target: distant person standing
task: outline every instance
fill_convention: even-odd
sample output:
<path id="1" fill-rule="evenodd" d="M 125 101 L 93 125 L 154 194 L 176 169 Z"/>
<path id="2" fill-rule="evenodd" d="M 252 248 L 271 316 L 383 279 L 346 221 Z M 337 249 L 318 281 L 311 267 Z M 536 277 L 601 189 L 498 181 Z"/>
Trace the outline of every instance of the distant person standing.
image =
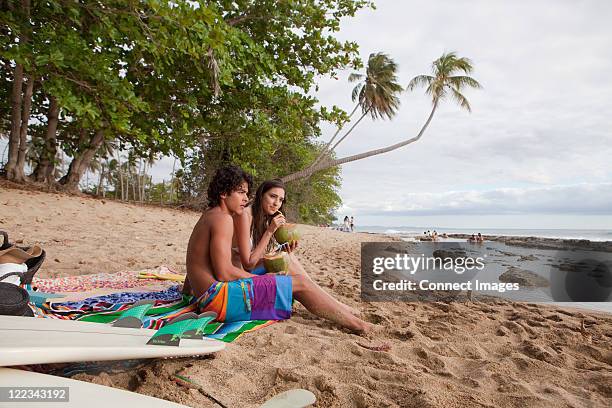
<path id="1" fill-rule="evenodd" d="M 350 231 L 353 232 L 354 232 L 354 218 L 352 215 L 350 218 Z"/>
<path id="2" fill-rule="evenodd" d="M 348 216 L 345 216 L 344 219 L 343 224 L 344 222 L 343 230 L 344 232 L 348 232 L 350 229 L 350 221 Z"/>

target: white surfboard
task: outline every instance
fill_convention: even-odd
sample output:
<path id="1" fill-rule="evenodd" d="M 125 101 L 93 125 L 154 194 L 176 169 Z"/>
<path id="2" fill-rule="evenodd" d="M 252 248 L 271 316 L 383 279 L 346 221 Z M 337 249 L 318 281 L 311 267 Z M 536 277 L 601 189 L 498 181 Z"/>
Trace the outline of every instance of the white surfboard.
<path id="1" fill-rule="evenodd" d="M 61 408 L 106 408 L 111 407 L 186 408 L 187 406 L 156 398 L 132 392 L 114 388 L 72 379 L 27 371 L 0 367 L 0 387 L 8 387 L 13 390 L 12 396 L 6 388 L 0 393 L 2 399 L 0 406 L 21 406 L 31 408 L 46 408 L 50 406 Z M 315 403 L 316 397 L 309 391 L 301 389 L 293 389 L 277 395 L 263 404 L 260 408 L 304 408 Z M 63 393 L 58 389 L 54 391 L 45 388 L 46 392 L 50 392 L 57 397 L 64 397 L 64 401 L 57 399 L 49 406 L 49 401 L 38 401 L 30 397 L 26 402 L 23 398 L 18 402 L 16 397 L 28 397 L 27 392 L 21 391 L 24 387 L 68 387 L 67 394 Z M 14 397 L 12 401 L 5 400 L 10 396 Z M 45 396 L 38 393 L 39 398 Z"/>
<path id="2" fill-rule="evenodd" d="M 310 391 L 302 389 L 292 389 L 279 394 L 275 396 L 263 404 L 260 408 L 304 408 L 316 403 L 316 396 Z"/>
<path id="3" fill-rule="evenodd" d="M 157 331 L 146 329 L 119 328 L 104 324 L 74 321 L 10 316 L 0 316 L 0 366 L 71 362 L 117 360 L 130 359 L 191 356 L 208 354 L 225 349 L 225 343 L 211 339 L 194 340 L 182 339 L 179 346 L 162 346 L 145 344 Z"/>
<path id="4" fill-rule="evenodd" d="M 5 368 L 0 368 L 0 387 L 10 387 L 12 391 L 10 395 L 6 388 L 2 390 L 0 406 L 12 407 L 45 408 L 51 407 L 66 408 L 80 408 L 84 407 L 91 408 L 126 407 L 169 408 L 186 408 L 186 406 L 161 399 L 123 390 L 86 382 L 60 377 L 21 370 Z M 67 387 L 67 393 L 60 390 L 53 391 L 46 388 L 37 395 L 38 399 L 45 396 L 55 396 L 54 402 L 36 400 L 34 392 L 28 396 L 27 391 L 21 391 L 25 387 Z M 58 397 L 65 397 L 63 402 Z"/>

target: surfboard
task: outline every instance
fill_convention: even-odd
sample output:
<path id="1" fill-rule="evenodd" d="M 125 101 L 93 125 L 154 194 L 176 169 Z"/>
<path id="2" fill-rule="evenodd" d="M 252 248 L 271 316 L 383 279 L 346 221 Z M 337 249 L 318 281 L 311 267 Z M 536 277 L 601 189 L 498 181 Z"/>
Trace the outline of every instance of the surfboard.
<path id="1" fill-rule="evenodd" d="M 225 343 L 211 339 L 181 339 L 179 346 L 155 345 L 146 343 L 158 332 L 154 330 L 117 327 L 104 324 L 65 320 L 47 319 L 11 316 L 0 316 L 0 366 L 71 362 L 171 357 L 182 357 L 208 354 L 225 349 Z"/>
<path id="2" fill-rule="evenodd" d="M 91 383 L 60 377 L 22 370 L 6 368 L 0 368 L 0 387 L 10 387 L 10 389 L 3 388 L 0 396 L 2 400 L 0 406 L 21 406 L 31 408 L 47 408 L 51 406 L 61 408 L 79 408 L 83 407 L 92 408 L 127 407 L 174 408 L 186 408 L 186 406 L 168 401 L 132 392 Z M 28 395 L 29 390 L 24 391 L 24 387 L 37 387 L 40 391 L 35 395 L 36 388 Z M 63 392 L 59 389 L 51 390 L 46 387 L 65 387 Z M 47 396 L 55 397 L 49 400 L 40 400 Z"/>
<path id="3" fill-rule="evenodd" d="M 79 408 L 83 407 L 92 408 L 124 407 L 171 408 L 186 408 L 187 406 L 148 396 L 128 391 L 72 379 L 16 369 L 0 367 L 0 387 L 6 387 L 0 393 L 0 406 L 4 406 L 4 403 L 12 404 L 6 406 L 22 406 L 30 408 L 46 408 L 50 406 L 49 402 L 53 401 L 52 407 L 65 408 Z M 260 408 L 304 408 L 315 403 L 316 399 L 312 392 L 302 389 L 293 389 L 277 395 L 263 404 Z M 35 389 L 32 390 L 31 398 L 25 399 L 28 395 L 24 387 L 35 387 L 43 391 L 46 395 L 37 394 L 39 398 L 51 395 L 57 398 L 43 401 L 34 399 Z M 49 387 L 65 387 L 63 392 L 59 389 L 50 391 Z M 8 390 L 12 388 L 12 393 Z"/>
<path id="4" fill-rule="evenodd" d="M 310 391 L 302 389 L 293 389 L 280 393 L 267 401 L 259 408 L 304 408 L 316 403 L 316 396 Z"/>

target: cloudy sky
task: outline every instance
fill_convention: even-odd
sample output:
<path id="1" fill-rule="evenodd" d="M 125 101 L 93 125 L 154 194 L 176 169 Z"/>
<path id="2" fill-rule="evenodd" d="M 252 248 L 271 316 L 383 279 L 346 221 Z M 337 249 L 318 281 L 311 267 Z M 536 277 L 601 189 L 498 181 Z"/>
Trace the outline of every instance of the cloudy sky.
<path id="1" fill-rule="evenodd" d="M 356 18 L 344 20 L 339 38 L 358 42 L 364 62 L 372 52 L 385 52 L 398 63 L 401 83 L 405 86 L 413 76 L 429 72 L 431 62 L 445 52 L 453 51 L 474 61 L 474 76 L 483 86 L 483 90 L 466 92 L 474 111 L 470 114 L 448 101 L 440 107 L 421 141 L 396 151 L 342 166 L 342 205 L 337 216 L 354 215 L 358 225 L 476 228 L 612 228 L 612 24 L 612 2 L 592 0 L 477 1 L 437 0 L 430 2 L 378 0 L 376 10 L 361 11 Z M 336 151 L 340 157 L 392 144 L 415 135 L 429 115 L 430 102 L 421 89 L 401 96 L 401 108 L 392 122 L 364 120 Z M 321 77 L 317 96 L 325 106 L 337 105 L 348 111 L 352 108 L 347 70 L 337 80 Z M 163 159 L 153 171 L 158 182 L 171 173 L 173 159 Z M 325 126 L 322 140 L 327 141 L 335 129 Z"/>
<path id="2" fill-rule="evenodd" d="M 385 52 L 399 64 L 399 78 L 405 86 L 414 75 L 429 72 L 431 62 L 445 52 L 454 51 L 473 60 L 475 71 L 472 76 L 483 85 L 483 90 L 466 92 L 474 112 L 462 111 L 450 101 L 442 105 L 424 136 L 419 142 L 387 154 L 343 165 L 343 184 L 340 192 L 344 203 L 338 212 L 338 216 L 354 215 L 360 225 L 498 228 L 612 228 L 612 52 L 612 3 L 601 1 L 538 0 L 530 2 L 437 0 L 433 2 L 399 1 L 378 1 L 376 10 L 363 11 L 354 19 L 346 21 L 339 36 L 358 42 L 364 61 L 371 52 Z M 336 151 L 340 157 L 395 143 L 416 134 L 429 114 L 430 102 L 421 90 L 402 94 L 400 111 L 392 121 L 363 121 Z M 318 97 L 326 105 L 336 104 L 348 111 L 352 107 L 347 71 L 338 80 L 321 79 Z M 324 132 L 326 141 L 334 132 L 329 126 Z"/>

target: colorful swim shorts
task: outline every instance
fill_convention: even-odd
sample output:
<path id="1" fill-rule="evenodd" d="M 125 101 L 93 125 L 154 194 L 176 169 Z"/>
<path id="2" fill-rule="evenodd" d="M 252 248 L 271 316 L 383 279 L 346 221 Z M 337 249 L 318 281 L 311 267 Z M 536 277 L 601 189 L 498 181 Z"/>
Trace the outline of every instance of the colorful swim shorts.
<path id="1" fill-rule="evenodd" d="M 198 300 L 199 312 L 212 311 L 216 312 L 218 321 L 230 322 L 248 320 L 284 320 L 290 318 L 292 307 L 292 280 L 290 276 L 270 275 L 265 275 L 228 282 L 214 282 Z"/>

